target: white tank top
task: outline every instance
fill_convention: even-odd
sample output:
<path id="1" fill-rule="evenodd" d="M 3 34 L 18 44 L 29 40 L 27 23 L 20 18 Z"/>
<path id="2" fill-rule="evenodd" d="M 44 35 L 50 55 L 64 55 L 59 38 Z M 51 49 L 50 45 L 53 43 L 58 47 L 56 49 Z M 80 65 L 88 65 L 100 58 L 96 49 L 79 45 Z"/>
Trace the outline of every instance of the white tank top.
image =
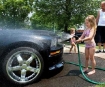
<path id="1" fill-rule="evenodd" d="M 101 9 L 100 11 L 100 15 L 99 19 L 98 26 L 105 26 L 105 11 L 104 13 Z"/>

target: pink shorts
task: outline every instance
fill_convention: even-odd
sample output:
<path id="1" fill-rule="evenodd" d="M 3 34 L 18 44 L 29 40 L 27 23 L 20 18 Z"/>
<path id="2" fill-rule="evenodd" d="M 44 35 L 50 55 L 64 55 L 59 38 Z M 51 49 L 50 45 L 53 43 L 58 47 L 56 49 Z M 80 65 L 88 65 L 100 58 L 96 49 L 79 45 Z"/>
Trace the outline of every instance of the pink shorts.
<path id="1" fill-rule="evenodd" d="M 86 49 L 87 48 L 91 48 L 96 46 L 96 44 L 95 43 L 91 43 L 89 44 L 85 44 Z"/>

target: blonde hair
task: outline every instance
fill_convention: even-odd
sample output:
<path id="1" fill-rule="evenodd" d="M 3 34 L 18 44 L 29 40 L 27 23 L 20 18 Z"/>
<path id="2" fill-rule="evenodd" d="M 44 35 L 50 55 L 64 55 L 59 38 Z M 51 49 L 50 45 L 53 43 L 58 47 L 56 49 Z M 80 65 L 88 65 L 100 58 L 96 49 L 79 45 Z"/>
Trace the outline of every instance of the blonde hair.
<path id="1" fill-rule="evenodd" d="M 101 4 L 105 4 L 105 1 L 102 1 Z"/>
<path id="2" fill-rule="evenodd" d="M 94 16 L 95 15 L 88 15 L 85 20 L 88 20 L 86 21 L 90 22 L 90 26 L 96 31 L 96 20 Z"/>
<path id="3" fill-rule="evenodd" d="M 75 32 L 75 28 L 70 28 L 70 33 L 71 33 Z"/>

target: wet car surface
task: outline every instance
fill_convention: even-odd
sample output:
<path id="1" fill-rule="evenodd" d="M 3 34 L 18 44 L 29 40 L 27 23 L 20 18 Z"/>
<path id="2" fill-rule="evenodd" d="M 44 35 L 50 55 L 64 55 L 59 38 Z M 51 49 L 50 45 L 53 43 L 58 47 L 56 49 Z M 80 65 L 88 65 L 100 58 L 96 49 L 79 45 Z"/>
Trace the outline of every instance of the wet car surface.
<path id="1" fill-rule="evenodd" d="M 24 86 L 22 87 L 95 87 L 96 85 L 97 84 L 93 84 L 85 80 L 80 71 L 78 66 L 77 66 L 70 64 L 64 64 L 64 68 L 58 69 L 60 70 L 55 70 L 52 72 L 47 73 L 48 76 L 43 76 L 43 78 L 37 82 L 35 83 Z M 95 74 L 91 76 L 87 76 L 91 79 L 95 81 L 97 81 L 104 82 L 105 80 L 105 71 L 96 70 L 96 74 Z M 71 55 L 67 53 L 66 52 L 63 56 L 64 60 L 67 61 L 78 63 L 78 58 L 77 54 L 73 54 Z M 5 82 L 5 80 L 1 80 L 0 87 L 21 87 L 23 86 L 18 86 Z M 105 60 L 103 59 L 101 59 L 97 57 L 96 58 L 98 68 L 99 66 L 103 66 L 104 68 L 105 64 L 105 62 L 104 64 Z M 81 53 L 82 61 L 84 61 L 84 55 L 85 54 Z"/>
<path id="2" fill-rule="evenodd" d="M 12 29 L 7 29 L 3 30 L 0 30 L 0 59 L 1 59 L 0 63 L 1 73 L 7 81 L 11 82 L 14 84 L 20 85 L 24 85 L 29 84 L 38 80 L 41 79 L 42 74 L 47 71 L 52 70 L 63 67 L 63 65 L 64 65 L 62 56 L 63 52 L 63 45 L 59 43 L 58 42 L 58 37 L 54 32 L 46 30 L 28 30 L 16 29 L 18 30 Z"/>

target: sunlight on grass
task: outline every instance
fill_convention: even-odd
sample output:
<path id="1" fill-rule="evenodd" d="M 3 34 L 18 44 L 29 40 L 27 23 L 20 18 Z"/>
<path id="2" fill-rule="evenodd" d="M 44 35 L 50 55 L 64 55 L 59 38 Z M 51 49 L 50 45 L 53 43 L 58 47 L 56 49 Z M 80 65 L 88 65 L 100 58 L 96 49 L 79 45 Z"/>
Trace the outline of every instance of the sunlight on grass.
<path id="1" fill-rule="evenodd" d="M 83 44 L 80 44 L 81 47 L 85 47 L 85 44 L 81 43 Z M 98 46 L 96 46 L 96 49 L 98 49 Z"/>
<path id="2" fill-rule="evenodd" d="M 97 85 L 94 87 L 105 87 L 105 85 Z"/>
<path id="3" fill-rule="evenodd" d="M 62 44 L 69 45 L 70 45 L 70 42 L 69 41 L 65 41 L 63 42 L 62 43 Z M 81 47 L 85 47 L 85 44 L 84 43 L 80 43 L 79 46 Z M 96 46 L 96 49 L 98 49 L 98 46 Z"/>

